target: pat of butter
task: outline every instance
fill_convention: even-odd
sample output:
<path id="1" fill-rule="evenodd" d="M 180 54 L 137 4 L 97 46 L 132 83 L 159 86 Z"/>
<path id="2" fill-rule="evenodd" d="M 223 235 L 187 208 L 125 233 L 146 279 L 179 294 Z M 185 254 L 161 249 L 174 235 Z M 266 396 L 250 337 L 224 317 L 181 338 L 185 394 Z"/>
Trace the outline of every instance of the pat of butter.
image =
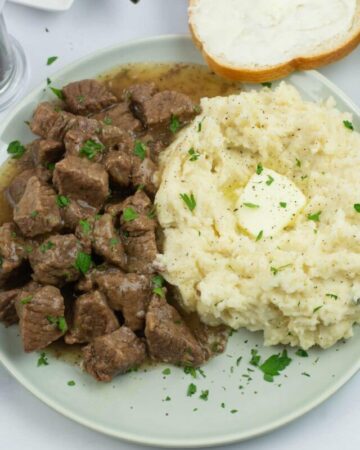
<path id="1" fill-rule="evenodd" d="M 262 236 L 264 237 L 273 236 L 279 232 L 291 223 L 304 206 L 306 202 L 306 198 L 299 188 L 288 178 L 270 169 L 263 168 L 260 174 L 255 173 L 250 179 L 239 197 L 237 204 L 237 214 L 238 222 L 241 228 L 254 237 Z"/>

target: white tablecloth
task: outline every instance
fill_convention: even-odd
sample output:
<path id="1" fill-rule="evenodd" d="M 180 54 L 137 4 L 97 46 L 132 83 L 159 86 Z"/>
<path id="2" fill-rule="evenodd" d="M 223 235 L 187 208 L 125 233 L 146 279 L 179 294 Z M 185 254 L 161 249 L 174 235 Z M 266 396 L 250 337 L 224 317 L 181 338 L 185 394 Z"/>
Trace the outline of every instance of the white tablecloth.
<path id="1" fill-rule="evenodd" d="M 187 33 L 186 0 L 140 0 L 140 4 L 134 5 L 128 0 L 76 0 L 73 8 L 69 12 L 56 14 L 33 10 L 17 5 L 6 5 L 5 12 L 8 28 L 24 47 L 31 67 L 30 81 L 27 90 L 31 89 L 61 67 L 94 50 L 122 41 L 161 34 Z M 17 383 L 0 365 L 0 450 L 62 450 L 66 449 L 109 450 L 141 449 L 142 447 L 130 445 L 96 433 L 68 420 L 41 403 Z M 249 450 L 301 450 L 305 449 L 328 450 L 354 450 L 360 448 L 360 410 L 359 406 L 360 392 L 360 377 L 358 374 L 339 392 L 324 404 L 292 424 L 271 434 L 227 448 L 245 448 Z M 360 105 L 360 48 L 342 62 L 326 68 L 322 71 Z M 58 55 L 60 59 L 50 67 L 46 66 L 47 57 Z"/>

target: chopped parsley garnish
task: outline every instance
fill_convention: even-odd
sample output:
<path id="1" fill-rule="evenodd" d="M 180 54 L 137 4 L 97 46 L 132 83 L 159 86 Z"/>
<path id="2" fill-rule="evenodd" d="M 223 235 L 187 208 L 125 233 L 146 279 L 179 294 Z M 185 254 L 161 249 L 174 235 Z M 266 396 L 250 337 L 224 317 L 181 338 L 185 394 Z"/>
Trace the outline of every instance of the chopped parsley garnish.
<path id="1" fill-rule="evenodd" d="M 185 366 L 184 369 L 184 373 L 187 374 L 191 375 L 193 378 L 197 378 L 197 372 L 199 372 L 202 377 L 205 378 L 206 378 L 206 376 L 204 372 L 201 368 L 195 368 L 191 366 Z"/>
<path id="2" fill-rule="evenodd" d="M 36 218 L 39 213 L 37 213 L 39 212 L 35 210 L 31 212 L 30 215 L 31 218 Z"/>
<path id="3" fill-rule="evenodd" d="M 360 204 L 355 204 L 353 205 L 356 212 L 360 213 Z"/>
<path id="4" fill-rule="evenodd" d="M 172 115 L 169 128 L 172 133 L 174 134 L 178 131 L 180 127 L 180 123 L 178 117 L 174 115 Z"/>
<path id="5" fill-rule="evenodd" d="M 92 160 L 98 153 L 103 151 L 105 147 L 102 143 L 90 139 L 86 141 L 80 149 L 79 154 L 83 156 L 85 156 L 90 160 Z"/>
<path id="6" fill-rule="evenodd" d="M 319 310 L 324 306 L 322 305 L 319 306 L 313 309 L 313 313 L 317 312 Z"/>
<path id="7" fill-rule="evenodd" d="M 85 234 L 89 234 L 90 230 L 91 232 L 91 226 L 87 219 L 83 219 L 79 221 L 79 225 L 81 226 L 82 233 Z"/>
<path id="8" fill-rule="evenodd" d="M 75 264 L 75 268 L 84 275 L 88 272 L 91 266 L 92 262 L 91 257 L 89 254 L 79 251 L 76 258 Z"/>
<path id="9" fill-rule="evenodd" d="M 352 131 L 354 130 L 354 126 L 353 126 L 352 122 L 348 121 L 349 120 L 344 120 L 343 123 L 346 128 Z"/>
<path id="10" fill-rule="evenodd" d="M 262 239 L 263 235 L 263 230 L 261 230 L 258 234 L 256 238 L 256 242 Z"/>
<path id="11" fill-rule="evenodd" d="M 281 208 L 286 208 L 287 207 L 287 203 L 285 202 L 280 202 L 279 204 Z"/>
<path id="12" fill-rule="evenodd" d="M 46 82 L 47 80 L 47 82 L 48 87 L 51 83 L 51 80 L 52 79 L 48 78 L 47 78 Z"/>
<path id="13" fill-rule="evenodd" d="M 135 144 L 134 151 L 134 155 L 138 157 L 143 161 L 145 159 L 146 155 L 146 149 L 144 145 L 141 141 L 136 141 Z"/>
<path id="14" fill-rule="evenodd" d="M 32 300 L 33 296 L 34 295 L 30 295 L 26 297 L 24 297 L 24 298 L 20 300 L 20 303 L 24 305 L 28 303 Z"/>
<path id="15" fill-rule="evenodd" d="M 78 103 L 83 103 L 85 99 L 86 98 L 82 95 L 78 95 L 77 97 L 76 95 L 76 99 Z"/>
<path id="16" fill-rule="evenodd" d="M 165 297 L 165 293 L 163 289 L 164 288 L 154 288 L 153 291 L 153 293 L 163 298 Z"/>
<path id="17" fill-rule="evenodd" d="M 330 293 L 328 293 L 327 292 L 326 297 L 334 298 L 333 299 L 337 300 L 338 298 L 338 296 L 334 294 Z"/>
<path id="18" fill-rule="evenodd" d="M 154 204 L 147 214 L 147 217 L 151 219 L 154 219 L 156 216 L 156 207 Z"/>
<path id="19" fill-rule="evenodd" d="M 319 212 L 313 214 L 309 213 L 307 216 L 307 219 L 311 221 L 318 222 L 320 221 L 320 216 L 322 212 L 323 211 L 319 211 Z"/>
<path id="20" fill-rule="evenodd" d="M 300 160 L 296 158 L 296 166 L 300 168 L 302 164 Z"/>
<path id="21" fill-rule="evenodd" d="M 67 382 L 67 385 L 70 386 L 75 386 L 76 384 L 74 380 L 71 380 Z"/>
<path id="22" fill-rule="evenodd" d="M 171 373 L 171 369 L 169 368 L 167 368 L 163 370 L 162 373 L 164 375 L 170 375 Z"/>
<path id="23" fill-rule="evenodd" d="M 139 184 L 136 189 L 136 191 L 140 191 L 144 190 L 145 186 L 144 184 Z"/>
<path id="24" fill-rule="evenodd" d="M 197 389 L 196 385 L 192 383 L 190 384 L 189 385 L 187 389 L 187 396 L 191 397 L 192 396 L 196 393 Z"/>
<path id="25" fill-rule="evenodd" d="M 103 123 L 107 125 L 111 125 L 112 123 L 112 119 L 110 117 L 106 117 L 103 119 Z"/>
<path id="26" fill-rule="evenodd" d="M 138 218 L 139 216 L 139 215 L 132 207 L 128 207 L 124 209 L 122 217 L 125 222 L 130 222 Z"/>
<path id="27" fill-rule="evenodd" d="M 49 365 L 48 359 L 46 353 L 44 352 L 42 352 L 37 362 L 37 366 L 45 366 Z"/>
<path id="28" fill-rule="evenodd" d="M 58 58 L 57 56 L 52 56 L 48 58 L 47 61 L 47 66 L 49 66 L 55 62 Z"/>
<path id="29" fill-rule="evenodd" d="M 251 209 L 259 208 L 260 206 L 256 204 L 250 203 L 243 203 L 244 206 L 248 208 L 253 208 Z"/>
<path id="30" fill-rule="evenodd" d="M 53 171 L 55 168 L 55 163 L 48 163 L 46 167 L 48 168 L 46 169 Z"/>
<path id="31" fill-rule="evenodd" d="M 112 238 L 110 238 L 109 241 L 109 246 L 112 248 L 116 246 L 119 242 L 119 239 L 118 239 L 114 237 Z"/>
<path id="32" fill-rule="evenodd" d="M 238 412 L 238 410 L 237 409 L 233 409 L 230 411 L 232 415 L 233 414 L 234 414 Z"/>
<path id="33" fill-rule="evenodd" d="M 156 276 L 152 277 L 152 283 L 155 288 L 158 287 L 163 287 L 165 282 L 164 278 L 160 275 L 154 275 Z"/>
<path id="34" fill-rule="evenodd" d="M 263 167 L 261 163 L 258 163 L 257 166 L 256 170 L 256 174 L 259 175 L 263 172 Z"/>
<path id="35" fill-rule="evenodd" d="M 62 90 L 54 87 L 50 87 L 50 89 L 56 97 L 57 97 L 61 100 L 64 100 L 64 95 Z"/>
<path id="36" fill-rule="evenodd" d="M 238 357 L 236 361 L 236 364 L 238 367 L 242 359 L 242 356 Z"/>
<path id="37" fill-rule="evenodd" d="M 265 82 L 261 83 L 262 85 L 262 86 L 270 88 L 272 87 L 272 83 L 270 82 Z"/>
<path id="38" fill-rule="evenodd" d="M 192 162 L 198 160 L 198 159 L 200 156 L 200 154 L 193 149 L 195 148 L 190 148 L 190 151 L 189 149 L 188 153 L 190 157 L 189 160 Z"/>
<path id="39" fill-rule="evenodd" d="M 191 212 L 195 209 L 196 205 L 196 201 L 194 195 L 191 193 L 190 195 L 183 193 L 185 194 L 180 194 L 181 199 L 182 199 Z"/>
<path id="40" fill-rule="evenodd" d="M 202 131 L 202 127 L 203 121 L 206 119 L 204 118 L 198 123 L 198 127 L 197 131 L 200 132 Z"/>
<path id="41" fill-rule="evenodd" d="M 167 396 L 164 401 L 171 401 L 171 397 L 169 396 Z"/>
<path id="42" fill-rule="evenodd" d="M 311 375 L 306 372 L 302 372 L 302 375 L 307 377 L 311 377 L 309 376 Z"/>
<path id="43" fill-rule="evenodd" d="M 258 355 L 258 351 L 256 349 L 252 349 L 251 352 L 252 357 L 251 358 L 249 362 L 250 364 L 254 366 L 258 366 L 260 361 L 260 355 Z"/>
<path id="44" fill-rule="evenodd" d="M 278 274 L 278 272 L 279 272 L 291 266 L 293 264 L 285 264 L 287 265 L 280 266 L 276 268 L 277 267 L 271 266 L 270 269 L 274 276 Z"/>
<path id="45" fill-rule="evenodd" d="M 274 181 L 274 178 L 270 175 L 268 175 L 268 180 L 266 181 L 266 185 L 270 186 Z"/>
<path id="46" fill-rule="evenodd" d="M 301 357 L 308 357 L 308 353 L 304 350 L 300 348 L 294 353 L 298 356 Z"/>
<path id="47" fill-rule="evenodd" d="M 221 404 L 222 409 L 223 408 L 225 408 L 225 404 L 223 401 Z"/>
<path id="48" fill-rule="evenodd" d="M 17 141 L 13 141 L 8 145 L 7 152 L 13 159 L 18 159 L 22 157 L 25 152 L 25 148 L 20 142 L 20 141 L 15 140 Z"/>
<path id="49" fill-rule="evenodd" d="M 60 317 L 48 316 L 46 317 L 48 321 L 48 322 L 52 324 L 52 325 L 56 325 L 59 330 L 63 333 L 65 333 L 68 329 L 68 327 L 66 321 L 64 317 Z"/>
<path id="50" fill-rule="evenodd" d="M 70 203 L 70 199 L 67 196 L 63 195 L 57 195 L 56 201 L 57 205 L 61 208 L 67 207 Z"/>
<path id="51" fill-rule="evenodd" d="M 49 241 L 42 243 L 39 248 L 42 253 L 46 253 L 49 250 L 55 247 L 55 244 L 53 242 Z"/>
<path id="52" fill-rule="evenodd" d="M 199 398 L 205 401 L 209 400 L 208 399 L 209 394 L 209 390 L 202 390 L 200 395 Z"/>
<path id="53" fill-rule="evenodd" d="M 288 366 L 292 360 L 288 357 L 286 348 L 282 353 L 276 354 L 269 357 L 264 363 L 259 366 L 260 370 L 264 373 L 264 380 L 271 382 L 273 381 L 273 377 L 280 375 L 280 372 L 284 370 Z"/>

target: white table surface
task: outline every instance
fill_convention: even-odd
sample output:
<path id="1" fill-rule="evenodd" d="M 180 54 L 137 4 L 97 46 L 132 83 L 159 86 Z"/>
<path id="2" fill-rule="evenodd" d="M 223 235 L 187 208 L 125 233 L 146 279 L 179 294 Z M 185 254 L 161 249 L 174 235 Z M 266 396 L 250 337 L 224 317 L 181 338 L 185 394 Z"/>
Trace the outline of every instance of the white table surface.
<path id="1" fill-rule="evenodd" d="M 123 41 L 162 34 L 187 33 L 186 0 L 140 0 L 140 4 L 134 5 L 128 0 L 76 0 L 73 8 L 65 13 L 48 13 L 10 4 L 4 9 L 9 30 L 22 44 L 28 57 L 31 69 L 30 81 L 26 90 L 31 89 L 61 67 L 94 50 Z M 96 433 L 66 419 L 43 404 L 24 389 L 0 366 L 0 450 L 21 450 L 25 449 L 50 450 L 76 450 L 84 448 L 88 450 L 111 450 L 144 449 Z M 360 378 L 359 374 L 327 402 L 297 421 L 273 433 L 242 444 L 232 445 L 229 449 L 242 448 L 249 450 L 314 450 L 354 450 L 360 448 L 360 410 L 359 406 L 360 392 Z M 321 71 L 341 88 L 360 106 L 360 47 L 354 53 L 344 60 Z M 47 57 L 58 55 L 60 59 L 50 67 L 46 66 Z"/>

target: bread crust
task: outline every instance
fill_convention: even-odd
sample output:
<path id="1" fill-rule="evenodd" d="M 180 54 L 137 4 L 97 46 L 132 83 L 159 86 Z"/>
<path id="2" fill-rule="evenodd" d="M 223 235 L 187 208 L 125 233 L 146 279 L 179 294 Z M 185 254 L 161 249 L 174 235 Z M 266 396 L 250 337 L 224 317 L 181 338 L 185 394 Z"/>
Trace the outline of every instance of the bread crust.
<path id="1" fill-rule="evenodd" d="M 263 68 L 246 68 L 239 66 L 228 65 L 218 60 L 207 52 L 191 20 L 191 12 L 189 9 L 189 25 L 190 31 L 193 41 L 202 53 L 203 57 L 210 68 L 217 74 L 225 78 L 236 81 L 255 83 L 271 81 L 285 77 L 293 72 L 297 70 L 306 70 L 315 69 L 339 60 L 353 51 L 360 43 L 360 28 L 344 42 L 338 47 L 330 51 L 308 56 L 301 56 L 280 64 Z M 189 0 L 189 7 L 195 6 L 198 0 Z"/>

